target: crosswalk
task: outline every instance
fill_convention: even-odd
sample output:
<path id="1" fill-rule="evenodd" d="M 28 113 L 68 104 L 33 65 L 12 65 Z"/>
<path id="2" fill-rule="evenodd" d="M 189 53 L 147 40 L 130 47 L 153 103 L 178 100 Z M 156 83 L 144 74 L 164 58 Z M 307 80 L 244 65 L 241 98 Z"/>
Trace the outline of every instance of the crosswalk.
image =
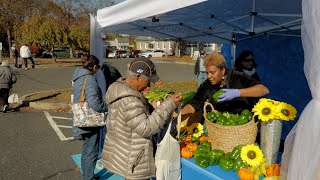
<path id="1" fill-rule="evenodd" d="M 44 113 L 46 117 L 53 129 L 56 133 L 60 139 L 62 141 L 66 141 L 71 140 L 74 138 L 72 137 L 66 137 L 66 136 L 61 129 L 65 128 L 66 129 L 72 129 L 72 119 L 71 117 L 57 116 L 52 116 L 48 111 L 44 111 Z M 66 124 L 70 124 L 70 127 L 69 125 L 65 125 L 59 124 L 53 119 L 62 120 L 70 121 L 71 122 Z"/>

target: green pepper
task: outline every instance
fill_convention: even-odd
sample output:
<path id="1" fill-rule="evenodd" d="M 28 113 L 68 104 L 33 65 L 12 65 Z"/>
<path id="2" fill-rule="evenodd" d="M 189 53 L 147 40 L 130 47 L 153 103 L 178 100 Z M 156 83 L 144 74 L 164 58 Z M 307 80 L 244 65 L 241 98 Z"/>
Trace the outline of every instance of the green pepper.
<path id="1" fill-rule="evenodd" d="M 211 147 L 211 143 L 207 141 L 203 141 L 200 146 L 202 146 L 207 147 L 210 151 Z"/>
<path id="2" fill-rule="evenodd" d="M 195 162 L 196 164 L 203 168 L 204 168 L 208 167 L 210 162 L 210 158 L 206 155 L 205 154 L 201 154 L 199 155 L 195 157 L 194 156 Z"/>
<path id="3" fill-rule="evenodd" d="M 250 120 L 248 116 L 244 115 L 240 115 L 237 120 L 238 124 L 241 125 L 245 124 Z"/>
<path id="4" fill-rule="evenodd" d="M 232 169 L 233 165 L 233 160 L 231 159 L 225 158 L 225 156 L 221 158 L 220 158 L 219 162 L 219 166 L 226 171 L 228 171 Z"/>
<path id="5" fill-rule="evenodd" d="M 248 167 L 246 163 L 240 158 L 235 160 L 234 160 L 232 169 L 236 172 L 238 172 L 240 168 L 247 168 Z"/>
<path id="6" fill-rule="evenodd" d="M 249 121 L 252 117 L 252 113 L 247 109 L 243 110 L 241 113 L 241 115 L 244 115 L 248 117 L 249 119 Z"/>
<path id="7" fill-rule="evenodd" d="M 210 148 L 209 150 L 208 148 L 203 146 L 199 146 L 198 148 L 194 153 L 194 157 L 196 157 L 200 155 L 203 155 L 208 156 L 210 152 Z"/>
<path id="8" fill-rule="evenodd" d="M 214 165 L 218 164 L 218 161 L 219 163 L 220 158 L 224 156 L 224 151 L 222 150 L 217 149 L 213 149 L 210 153 L 210 165 Z"/>
<path id="9" fill-rule="evenodd" d="M 179 106 L 182 108 L 191 101 L 196 93 L 193 91 L 191 91 L 191 92 L 183 94 L 182 96 L 182 100 Z"/>
<path id="10" fill-rule="evenodd" d="M 225 124 L 221 121 L 217 121 L 216 124 L 223 125 Z"/>
<path id="11" fill-rule="evenodd" d="M 231 152 L 230 158 L 234 160 L 239 158 L 241 153 L 241 148 L 242 150 L 243 145 L 239 145 L 235 147 L 234 147 L 232 151 Z"/>
<path id="12" fill-rule="evenodd" d="M 210 122 L 214 122 L 216 119 L 216 114 L 213 112 L 209 112 L 207 115 L 207 117 Z"/>
<path id="13" fill-rule="evenodd" d="M 216 92 L 212 95 L 213 100 L 217 102 L 217 101 L 219 98 L 218 97 L 223 94 L 224 94 L 224 91 L 222 90 L 220 90 Z"/>
<path id="14" fill-rule="evenodd" d="M 230 121 L 226 121 L 222 124 L 225 126 L 232 126 L 232 122 Z"/>
<path id="15" fill-rule="evenodd" d="M 232 158 L 230 158 L 232 153 L 230 152 L 226 153 L 223 157 L 223 158 L 230 159 Z"/>

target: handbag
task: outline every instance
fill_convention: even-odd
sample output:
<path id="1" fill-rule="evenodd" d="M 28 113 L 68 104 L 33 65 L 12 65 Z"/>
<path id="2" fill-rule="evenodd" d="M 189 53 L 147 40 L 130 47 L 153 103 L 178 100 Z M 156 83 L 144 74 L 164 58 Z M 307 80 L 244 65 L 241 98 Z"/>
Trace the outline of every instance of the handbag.
<path id="1" fill-rule="evenodd" d="M 159 180 L 180 180 L 181 178 L 181 166 L 180 147 L 179 143 L 170 133 L 170 132 L 172 124 L 172 119 L 163 138 L 161 142 L 157 144 L 157 148 L 155 157 L 156 173 L 156 179 Z M 181 114 L 179 110 L 179 112 L 177 125 L 178 136 L 179 138 L 180 132 Z"/>
<path id="2" fill-rule="evenodd" d="M 90 108 L 88 102 L 85 101 L 85 88 L 88 77 L 87 75 L 84 79 L 83 83 L 82 90 L 79 103 L 75 103 L 72 105 L 73 115 L 73 122 L 74 127 L 97 127 L 104 126 L 106 123 L 105 118 L 105 114 L 103 113 L 96 112 L 96 111 Z"/>

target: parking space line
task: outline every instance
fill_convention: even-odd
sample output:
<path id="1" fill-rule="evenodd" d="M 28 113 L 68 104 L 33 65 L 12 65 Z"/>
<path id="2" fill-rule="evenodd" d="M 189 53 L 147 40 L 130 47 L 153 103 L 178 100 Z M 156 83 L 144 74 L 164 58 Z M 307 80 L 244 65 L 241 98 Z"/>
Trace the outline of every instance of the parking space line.
<path id="1" fill-rule="evenodd" d="M 72 120 L 72 118 L 63 117 L 55 116 L 50 116 L 54 119 L 61 119 Z"/>
<path id="2" fill-rule="evenodd" d="M 56 125 L 60 128 L 67 128 L 71 129 L 72 127 L 73 126 L 68 126 L 60 125 Z"/>
<path id="3" fill-rule="evenodd" d="M 49 122 L 49 123 L 57 134 L 61 141 L 66 141 L 73 138 L 74 137 L 68 137 L 67 139 L 59 128 L 59 125 L 56 124 L 53 119 L 47 111 L 44 111 L 44 113 L 47 118 Z"/>

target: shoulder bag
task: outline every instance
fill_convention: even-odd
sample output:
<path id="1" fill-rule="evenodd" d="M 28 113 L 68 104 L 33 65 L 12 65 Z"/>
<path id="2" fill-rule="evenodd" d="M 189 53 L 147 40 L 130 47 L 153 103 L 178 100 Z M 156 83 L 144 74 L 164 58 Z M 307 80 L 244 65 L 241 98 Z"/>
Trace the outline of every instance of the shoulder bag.
<path id="1" fill-rule="evenodd" d="M 84 79 L 83 83 L 82 90 L 79 103 L 75 103 L 72 105 L 73 115 L 73 122 L 75 127 L 97 127 L 104 126 L 106 123 L 105 119 L 105 115 L 106 114 L 97 112 L 90 108 L 88 102 L 85 101 L 85 88 L 88 77 L 87 75 Z"/>

